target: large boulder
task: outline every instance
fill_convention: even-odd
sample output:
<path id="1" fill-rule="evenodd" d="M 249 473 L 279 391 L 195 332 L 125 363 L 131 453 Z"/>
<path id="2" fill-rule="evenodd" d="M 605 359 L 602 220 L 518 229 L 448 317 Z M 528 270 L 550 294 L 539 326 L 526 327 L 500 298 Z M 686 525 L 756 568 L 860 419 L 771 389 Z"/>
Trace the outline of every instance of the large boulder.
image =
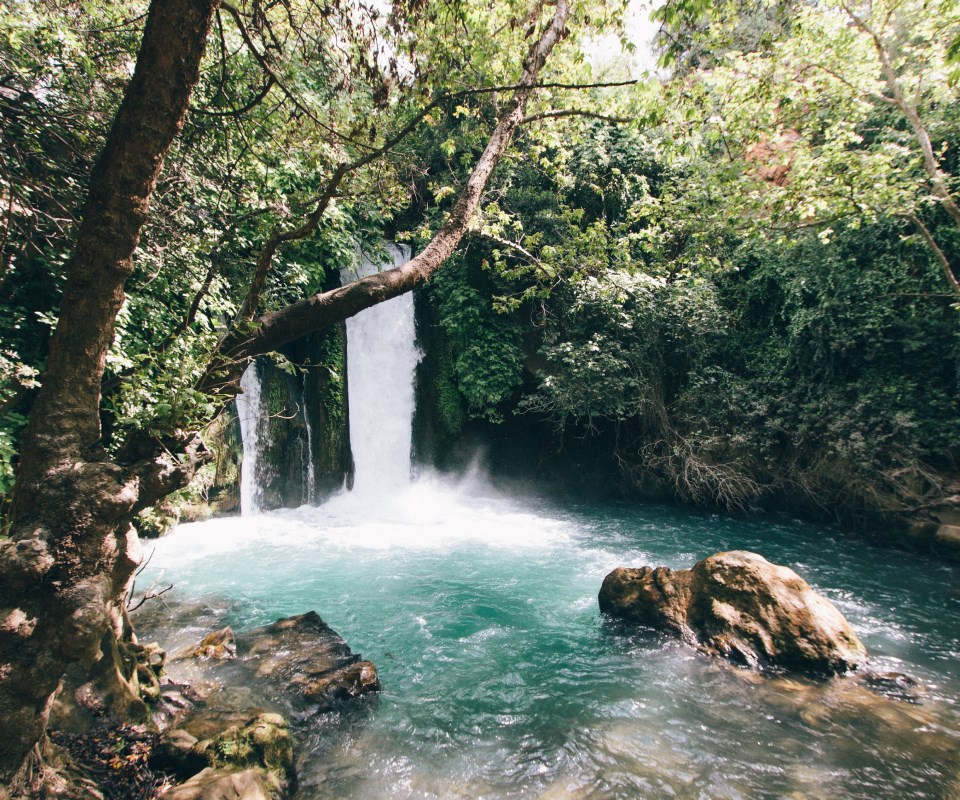
<path id="1" fill-rule="evenodd" d="M 255 669 L 257 676 L 291 688 L 312 704 L 327 708 L 340 701 L 379 691 L 381 687 L 374 664 L 353 653 L 344 639 L 324 622 L 316 612 L 311 611 L 304 614 L 279 620 L 273 624 L 253 630 L 239 637 L 238 646 L 243 665 Z"/>
<path id="2" fill-rule="evenodd" d="M 830 601 L 819 595 L 791 569 L 771 563 L 758 554 L 745 551 L 722 552 L 700 561 L 689 570 L 672 570 L 666 567 L 618 568 L 605 578 L 599 596 L 600 611 L 677 635 L 707 653 L 722 656 L 751 667 L 770 666 L 826 673 L 844 672 L 857 668 L 866 659 L 866 650 L 844 617 Z"/>

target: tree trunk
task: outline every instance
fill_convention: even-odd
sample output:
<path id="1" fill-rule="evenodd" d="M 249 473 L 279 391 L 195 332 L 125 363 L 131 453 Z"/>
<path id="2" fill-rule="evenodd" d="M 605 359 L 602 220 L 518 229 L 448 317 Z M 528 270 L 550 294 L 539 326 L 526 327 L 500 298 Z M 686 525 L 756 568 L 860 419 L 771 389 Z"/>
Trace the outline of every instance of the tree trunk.
<path id="1" fill-rule="evenodd" d="M 43 742 L 51 704 L 66 670 L 102 677 L 116 696 L 99 698 L 135 713 L 136 702 L 128 668 L 123 667 L 124 639 L 131 634 L 122 603 L 129 581 L 140 560 L 139 544 L 129 522 L 138 511 L 185 484 L 203 455 L 199 443 L 186 437 L 165 447 L 166 456 L 158 457 L 154 445 L 112 461 L 101 447 L 98 411 L 103 370 L 133 256 L 165 152 L 181 128 L 192 88 L 196 84 L 209 25 L 218 0 L 152 0 L 135 72 L 93 176 L 42 387 L 21 445 L 21 466 L 14 495 L 12 540 L 0 546 L 0 784 L 0 800 L 24 788 L 24 777 Z M 255 321 L 251 333 L 228 335 L 201 384 L 208 392 L 226 383 L 225 396 L 233 396 L 246 359 L 344 319 L 359 311 L 416 287 L 440 267 L 462 238 L 493 170 L 504 154 L 549 53 L 565 33 L 569 0 L 557 0 L 554 16 L 527 54 L 518 86 L 446 223 L 422 253 L 396 269 L 311 298 Z"/>
<path id="2" fill-rule="evenodd" d="M 184 458 L 149 459 L 128 468 L 112 463 L 101 446 L 99 420 L 100 383 L 134 254 L 166 150 L 182 127 L 217 0 L 155 0 L 151 4 L 136 67 L 91 180 L 43 381 L 20 450 L 21 461 L 12 509 L 12 538 L 0 548 L 0 782 L 14 792 L 22 788 L 24 768 L 43 740 L 51 702 L 67 667 L 80 662 L 99 672 L 111 672 L 103 662 L 125 633 L 122 600 L 128 581 L 140 560 L 139 545 L 129 522 L 137 511 L 178 486 L 192 470 L 197 448 L 186 446 Z"/>

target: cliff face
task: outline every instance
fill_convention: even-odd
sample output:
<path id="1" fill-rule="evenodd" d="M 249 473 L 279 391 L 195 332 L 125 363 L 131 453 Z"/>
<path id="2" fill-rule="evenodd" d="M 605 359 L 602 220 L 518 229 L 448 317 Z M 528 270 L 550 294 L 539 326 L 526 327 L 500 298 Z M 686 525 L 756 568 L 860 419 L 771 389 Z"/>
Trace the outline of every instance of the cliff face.
<path id="1" fill-rule="evenodd" d="M 263 435 L 257 480 L 262 492 L 262 508 L 266 510 L 320 502 L 352 481 L 353 465 L 350 451 L 346 375 L 346 337 L 343 325 L 295 341 L 282 352 L 289 363 L 282 369 L 272 362 L 259 362 L 264 402 L 268 416 Z"/>

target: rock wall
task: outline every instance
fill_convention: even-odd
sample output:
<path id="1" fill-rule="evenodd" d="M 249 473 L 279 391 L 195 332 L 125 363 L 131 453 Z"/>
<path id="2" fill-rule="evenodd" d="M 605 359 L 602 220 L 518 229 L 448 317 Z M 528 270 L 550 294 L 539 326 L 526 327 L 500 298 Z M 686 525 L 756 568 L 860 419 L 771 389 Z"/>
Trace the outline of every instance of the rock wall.
<path id="1" fill-rule="evenodd" d="M 337 326 L 291 343 L 282 353 L 290 365 L 283 368 L 263 358 L 258 361 L 263 396 L 268 414 L 257 479 L 262 491 L 262 508 L 296 507 L 309 502 L 319 503 L 352 481 L 353 467 L 349 438 L 349 424 L 346 383 L 346 335 L 344 326 Z"/>

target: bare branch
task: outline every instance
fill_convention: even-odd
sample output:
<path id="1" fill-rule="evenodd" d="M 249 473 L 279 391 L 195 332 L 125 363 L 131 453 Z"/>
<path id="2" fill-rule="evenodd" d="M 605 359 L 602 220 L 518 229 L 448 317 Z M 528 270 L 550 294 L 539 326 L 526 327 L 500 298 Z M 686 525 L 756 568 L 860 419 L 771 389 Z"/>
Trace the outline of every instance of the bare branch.
<path id="1" fill-rule="evenodd" d="M 914 224 L 920 232 L 926 242 L 933 252 L 939 263 L 945 276 L 950 284 L 956 299 L 960 300 L 960 284 L 948 258 L 935 239 L 932 233 L 918 215 L 914 214 L 908 214 L 904 217 Z"/>
<path id="2" fill-rule="evenodd" d="M 160 597 L 174 588 L 174 584 L 170 584 L 162 589 L 156 590 L 152 587 L 141 597 L 139 601 L 134 604 L 133 602 L 133 598 L 131 597 L 127 607 L 127 612 L 132 612 L 137 610 L 150 600 L 155 599 Z"/>
<path id="3" fill-rule="evenodd" d="M 201 115 L 213 117 L 238 117 L 248 112 L 260 104 L 270 91 L 274 84 L 274 79 L 272 75 L 268 75 L 266 83 L 262 90 L 254 97 L 243 106 L 237 109 L 231 109 L 223 111 L 215 111 L 198 107 L 191 108 L 193 112 Z"/>
<path id="4" fill-rule="evenodd" d="M 947 184 L 946 177 L 937 160 L 928 131 L 919 113 L 918 107 L 906 99 L 895 70 L 890 59 L 888 49 L 879 34 L 862 18 L 855 13 L 848 3 L 844 3 L 843 8 L 856 27 L 870 38 L 876 51 L 884 78 L 891 93 L 893 101 L 907 119 L 920 146 L 925 170 L 929 179 L 932 192 L 956 225 L 960 226 L 960 208 L 954 200 Z"/>
<path id="5" fill-rule="evenodd" d="M 503 238 L 498 236 L 480 231 L 471 231 L 472 235 L 487 239 L 516 252 L 535 265 L 539 267 L 542 263 L 540 259 L 518 243 Z"/>
<path id="6" fill-rule="evenodd" d="M 633 118 L 621 117 L 614 117 L 590 111 L 572 109 L 570 110 L 558 110 L 543 112 L 525 117 L 520 123 L 521 125 L 544 119 L 568 117 L 577 116 L 601 120 L 615 124 L 627 124 L 631 122 Z"/>

